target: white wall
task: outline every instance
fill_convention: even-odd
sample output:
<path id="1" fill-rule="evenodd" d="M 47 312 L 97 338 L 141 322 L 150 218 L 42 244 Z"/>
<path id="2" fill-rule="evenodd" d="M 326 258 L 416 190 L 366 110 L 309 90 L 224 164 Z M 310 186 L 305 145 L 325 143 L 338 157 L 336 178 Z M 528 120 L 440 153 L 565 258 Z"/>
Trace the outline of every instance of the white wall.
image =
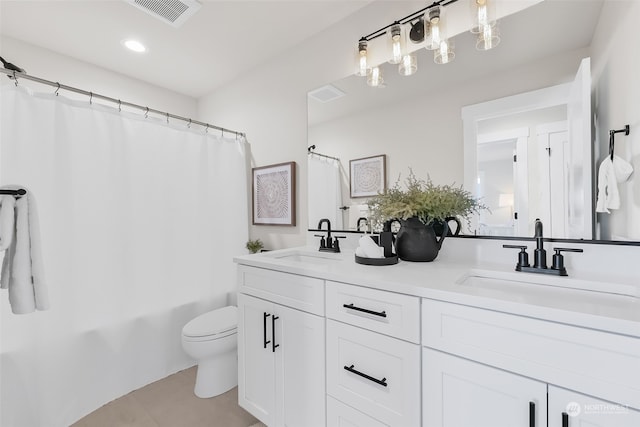
<path id="1" fill-rule="evenodd" d="M 79 60 L 3 35 L 0 39 L 0 48 L 3 58 L 25 69 L 29 75 L 52 81 L 110 97 L 187 117 L 195 118 L 197 111 L 197 103 L 195 99 L 136 79 L 131 78 Z M 37 91 L 49 91 L 54 92 L 55 88 L 29 81 L 25 79 L 19 79 L 19 84 L 32 87 Z M 85 96 L 62 90 L 60 94 L 70 98 L 79 99 L 89 99 Z M 4 75 L 0 75 L 3 84 L 12 83 Z M 95 99 L 94 102 L 105 102 Z"/>
<path id="2" fill-rule="evenodd" d="M 615 140 L 615 153 L 632 164 L 635 171 L 628 182 L 620 185 L 621 209 L 610 214 L 597 214 L 597 220 L 601 227 L 600 237 L 604 239 L 621 239 L 640 240 L 640 161 L 640 51 L 637 46 L 638 35 L 637 26 L 640 21 L 640 2 L 628 0 L 624 1 L 607 1 L 592 44 L 592 53 L 596 119 L 596 146 L 595 159 L 597 168 L 608 151 L 608 130 L 613 129 L 622 129 L 626 124 L 630 124 L 630 135 L 617 134 Z"/>

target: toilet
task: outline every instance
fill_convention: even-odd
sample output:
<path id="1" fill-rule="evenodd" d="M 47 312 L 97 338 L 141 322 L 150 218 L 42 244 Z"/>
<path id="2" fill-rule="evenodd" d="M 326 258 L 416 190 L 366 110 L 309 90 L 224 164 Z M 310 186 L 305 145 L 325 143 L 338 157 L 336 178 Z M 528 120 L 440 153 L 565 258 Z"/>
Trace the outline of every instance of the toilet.
<path id="1" fill-rule="evenodd" d="M 237 308 L 233 306 L 228 306 L 202 314 L 190 321 L 182 328 L 182 345 L 185 352 L 197 361 L 197 374 L 194 392 L 197 397 L 204 398 L 214 397 L 236 387 L 238 382 L 237 367 Z"/>

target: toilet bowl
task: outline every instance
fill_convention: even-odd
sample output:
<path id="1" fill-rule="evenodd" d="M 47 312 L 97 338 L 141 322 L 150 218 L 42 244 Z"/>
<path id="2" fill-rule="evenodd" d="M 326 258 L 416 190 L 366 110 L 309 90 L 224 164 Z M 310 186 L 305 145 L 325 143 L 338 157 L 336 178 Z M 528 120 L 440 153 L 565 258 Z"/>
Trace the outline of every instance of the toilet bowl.
<path id="1" fill-rule="evenodd" d="M 223 393 L 237 386 L 238 381 L 237 370 L 237 308 L 233 306 L 227 306 L 203 314 L 193 319 L 184 326 L 182 332 L 182 345 L 185 352 L 197 361 L 197 372 L 194 392 L 198 397 L 205 398 L 213 397 Z"/>

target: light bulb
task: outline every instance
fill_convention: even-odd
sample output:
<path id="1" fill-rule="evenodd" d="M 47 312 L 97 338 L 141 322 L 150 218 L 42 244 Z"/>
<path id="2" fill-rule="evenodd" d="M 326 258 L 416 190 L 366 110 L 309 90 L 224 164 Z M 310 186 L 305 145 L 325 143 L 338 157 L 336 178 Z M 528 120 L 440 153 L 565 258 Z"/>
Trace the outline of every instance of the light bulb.
<path id="1" fill-rule="evenodd" d="M 389 60 L 389 63 L 394 64 L 399 64 L 402 60 L 404 49 L 404 41 L 402 38 L 402 33 L 401 26 L 397 23 L 390 28 L 391 60 Z"/>
<path id="2" fill-rule="evenodd" d="M 417 59 L 416 55 L 412 54 L 408 54 L 403 56 L 402 61 L 399 66 L 399 71 L 400 75 L 405 76 L 409 76 L 415 74 L 417 71 Z"/>
<path id="3" fill-rule="evenodd" d="M 428 11 L 428 16 L 429 30 L 430 34 L 425 47 L 429 50 L 434 50 L 439 49 L 442 41 L 447 39 L 446 38 L 445 22 L 443 17 L 444 9 L 438 7 L 434 7 Z"/>
<path id="4" fill-rule="evenodd" d="M 368 76 L 367 80 L 367 84 L 372 87 L 381 87 L 384 81 L 382 75 L 380 68 L 376 66 L 371 69 L 371 71 Z"/>
<path id="5" fill-rule="evenodd" d="M 491 49 L 495 47 L 500 43 L 500 39 L 498 27 L 496 26 L 493 27 L 489 25 L 485 25 L 483 29 L 482 33 L 479 34 L 476 46 L 477 50 L 487 50 Z"/>
<path id="6" fill-rule="evenodd" d="M 440 44 L 438 49 L 434 51 L 434 62 L 438 64 L 446 64 L 451 62 L 455 58 L 455 54 L 453 50 L 453 42 L 448 40 L 441 40 Z"/>
<path id="7" fill-rule="evenodd" d="M 470 31 L 475 34 L 482 34 L 487 26 L 494 27 L 496 23 L 495 16 L 495 2 L 492 0 L 469 0 L 471 7 L 473 23 L 473 26 Z"/>
<path id="8" fill-rule="evenodd" d="M 368 66 L 367 41 L 363 39 L 361 39 L 358 44 L 357 67 L 356 75 L 364 77 L 368 75 L 371 69 Z"/>

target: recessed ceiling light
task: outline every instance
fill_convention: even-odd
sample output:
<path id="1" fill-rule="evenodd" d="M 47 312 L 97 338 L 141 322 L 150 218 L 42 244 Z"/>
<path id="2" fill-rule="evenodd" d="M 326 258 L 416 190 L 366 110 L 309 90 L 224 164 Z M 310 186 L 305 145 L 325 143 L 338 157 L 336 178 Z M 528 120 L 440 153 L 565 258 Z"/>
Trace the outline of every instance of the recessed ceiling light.
<path id="1" fill-rule="evenodd" d="M 133 51 L 139 53 L 143 53 L 147 50 L 145 46 L 140 42 L 136 40 L 130 39 L 129 39 L 122 42 L 124 46 Z"/>

